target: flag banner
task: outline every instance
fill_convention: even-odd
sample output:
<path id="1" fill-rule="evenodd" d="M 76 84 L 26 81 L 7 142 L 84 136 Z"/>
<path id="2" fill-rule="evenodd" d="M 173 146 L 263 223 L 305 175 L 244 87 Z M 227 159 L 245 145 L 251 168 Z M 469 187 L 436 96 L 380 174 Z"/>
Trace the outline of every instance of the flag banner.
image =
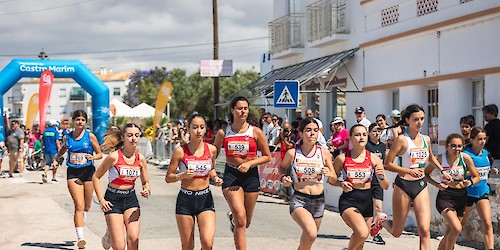
<path id="1" fill-rule="evenodd" d="M 161 85 L 157 96 L 155 108 L 155 113 L 153 123 L 153 129 L 154 133 L 152 134 L 156 135 L 156 126 L 161 120 L 162 116 L 169 101 L 171 94 L 173 91 L 173 84 L 167 81 Z"/>
<path id="2" fill-rule="evenodd" d="M 54 74 L 49 70 L 44 70 L 46 71 L 43 71 L 40 77 L 39 94 L 39 103 L 40 125 L 40 131 L 42 134 L 45 128 L 45 127 L 47 111 L 49 104 L 51 91 L 53 83 L 54 78 Z"/>
<path id="3" fill-rule="evenodd" d="M 39 110 L 39 95 L 40 94 L 36 93 L 31 96 L 28 106 L 26 120 L 26 127 L 30 129 L 32 129 L 36 116 Z"/>

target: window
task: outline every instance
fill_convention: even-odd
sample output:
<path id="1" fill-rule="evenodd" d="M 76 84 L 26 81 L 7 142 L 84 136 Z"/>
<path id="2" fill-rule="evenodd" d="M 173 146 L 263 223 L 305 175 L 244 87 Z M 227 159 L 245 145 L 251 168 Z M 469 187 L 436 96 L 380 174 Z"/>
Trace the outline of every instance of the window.
<path id="1" fill-rule="evenodd" d="M 62 114 L 67 114 L 66 110 L 65 112 L 65 107 L 66 106 L 62 105 L 60 106 L 59 107 L 59 113 Z"/>
<path id="2" fill-rule="evenodd" d="M 59 97 L 66 97 L 66 88 L 62 88 L 60 89 L 59 90 Z"/>
<path id="3" fill-rule="evenodd" d="M 473 98 L 472 109 L 472 113 L 475 118 L 475 122 L 476 126 L 483 127 L 484 127 L 484 120 L 482 110 L 483 105 L 484 107 L 484 81 L 480 80 L 482 81 L 473 81 Z"/>
<path id="4" fill-rule="evenodd" d="M 51 106 L 49 105 L 48 104 L 47 111 L 46 110 L 47 114 L 49 114 L 50 116 L 51 112 Z"/>
<path id="5" fill-rule="evenodd" d="M 399 91 L 397 90 L 392 93 L 392 107 L 393 111 L 394 109 L 399 110 Z"/>
<path id="6" fill-rule="evenodd" d="M 436 144 L 438 143 L 438 109 L 439 105 L 438 94 L 438 89 L 429 89 L 428 92 L 428 133 L 431 140 L 431 143 Z"/>
<path id="7" fill-rule="evenodd" d="M 119 87 L 114 87 L 113 90 L 113 95 L 116 96 L 120 96 L 121 95 L 121 91 Z"/>

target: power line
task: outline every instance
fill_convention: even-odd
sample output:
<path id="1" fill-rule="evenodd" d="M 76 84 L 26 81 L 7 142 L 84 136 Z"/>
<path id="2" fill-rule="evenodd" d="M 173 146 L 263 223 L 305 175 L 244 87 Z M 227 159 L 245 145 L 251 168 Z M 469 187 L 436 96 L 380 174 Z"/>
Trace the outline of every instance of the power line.
<path id="1" fill-rule="evenodd" d="M 166 49 L 185 48 L 190 47 L 209 46 L 213 46 L 213 43 L 208 43 L 191 44 L 181 45 L 168 46 L 156 47 L 143 48 L 131 49 L 107 50 L 102 51 L 98 51 L 76 52 L 50 52 L 50 56 L 57 55 L 68 55 L 91 54 L 115 53 L 131 52 L 138 51 L 142 51 L 159 50 Z M 241 42 L 257 40 L 268 39 L 268 37 L 256 37 L 254 38 L 250 38 L 220 42 L 220 43 L 225 44 Z M 33 56 L 33 54 L 0 54 L 0 57 L 26 57 Z"/>
<path id="2" fill-rule="evenodd" d="M 69 7 L 86 3 L 96 1 L 94 0 L 85 0 L 87 1 L 82 1 L 68 4 L 57 6 L 47 8 L 31 10 L 14 12 L 6 13 L 0 13 L 0 15 L 10 15 L 21 14 L 38 12 L 43 11 L 52 10 Z M 2 1 L 4 2 L 0 2 L 1 3 L 8 2 L 10 1 Z"/>

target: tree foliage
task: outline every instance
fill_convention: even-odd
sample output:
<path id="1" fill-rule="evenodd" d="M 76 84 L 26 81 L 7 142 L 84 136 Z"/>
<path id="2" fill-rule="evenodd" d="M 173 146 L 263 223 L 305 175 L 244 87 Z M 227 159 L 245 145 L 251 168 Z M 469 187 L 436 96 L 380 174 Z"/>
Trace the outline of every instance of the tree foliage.
<path id="1" fill-rule="evenodd" d="M 213 84 L 212 78 L 201 77 L 199 71 L 188 76 L 186 70 L 175 68 L 167 72 L 165 68 L 156 67 L 148 71 L 136 70 L 130 78 L 130 82 L 127 87 L 127 92 L 123 98 L 125 103 L 132 107 L 144 102 L 154 107 L 159 87 L 166 80 L 170 81 L 173 85 L 174 89 L 170 101 L 170 111 L 171 119 L 175 120 L 188 117 L 195 111 L 207 117 L 211 117 L 214 111 Z M 220 78 L 220 100 L 224 100 L 228 97 L 249 84 L 258 80 L 259 74 L 254 71 L 248 71 L 236 70 L 233 76 L 229 77 Z M 225 106 L 220 114 L 226 114 L 223 112 L 228 110 Z"/>

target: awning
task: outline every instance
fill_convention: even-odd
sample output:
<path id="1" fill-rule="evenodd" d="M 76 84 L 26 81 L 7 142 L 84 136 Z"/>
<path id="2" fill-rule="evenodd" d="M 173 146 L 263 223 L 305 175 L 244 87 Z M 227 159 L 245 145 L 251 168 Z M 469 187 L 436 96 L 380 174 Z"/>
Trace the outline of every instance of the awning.
<path id="1" fill-rule="evenodd" d="M 346 61 L 353 57 L 355 52 L 359 50 L 358 48 L 348 50 L 319 58 L 296 64 L 282 68 L 274 70 L 265 75 L 259 79 L 259 83 L 255 88 L 265 94 L 265 96 L 269 96 L 273 94 L 273 88 L 275 80 L 295 80 L 299 81 L 300 86 L 308 82 L 312 79 L 319 76 L 327 70 L 332 70 L 341 65 L 341 63 Z"/>
<path id="2" fill-rule="evenodd" d="M 250 99 L 255 99 L 251 97 L 258 97 L 263 95 L 269 97 L 273 95 L 274 82 L 277 80 L 298 80 L 300 85 L 307 83 L 314 78 L 319 76 L 329 70 L 333 70 L 339 66 L 344 62 L 349 61 L 360 48 L 355 48 L 330 55 L 281 68 L 273 70 L 260 78 L 257 82 L 247 85 L 246 87 L 217 104 L 218 107 L 228 103 L 233 98 L 236 96 L 242 95 Z"/>

